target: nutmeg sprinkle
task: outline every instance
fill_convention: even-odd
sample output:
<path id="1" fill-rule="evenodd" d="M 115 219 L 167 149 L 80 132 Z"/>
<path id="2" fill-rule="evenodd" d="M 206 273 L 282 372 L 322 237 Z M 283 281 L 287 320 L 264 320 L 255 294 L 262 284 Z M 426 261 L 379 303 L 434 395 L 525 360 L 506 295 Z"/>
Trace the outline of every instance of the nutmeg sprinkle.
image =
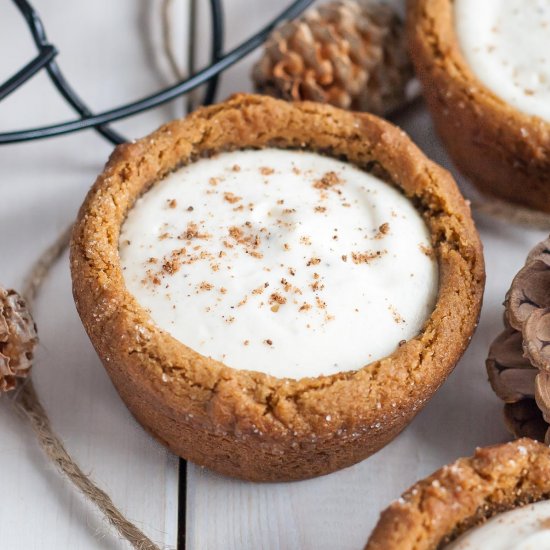
<path id="1" fill-rule="evenodd" d="M 295 378 L 351 370 L 394 351 L 400 341 L 415 335 L 432 309 L 437 290 L 437 265 L 419 246 L 432 247 L 422 218 L 405 197 L 389 185 L 347 163 L 311 153 L 264 149 L 224 153 L 184 166 L 161 181 L 136 202 L 120 232 L 120 258 L 127 287 L 149 312 L 154 322 L 198 352 L 236 368 L 258 370 L 277 376 Z"/>

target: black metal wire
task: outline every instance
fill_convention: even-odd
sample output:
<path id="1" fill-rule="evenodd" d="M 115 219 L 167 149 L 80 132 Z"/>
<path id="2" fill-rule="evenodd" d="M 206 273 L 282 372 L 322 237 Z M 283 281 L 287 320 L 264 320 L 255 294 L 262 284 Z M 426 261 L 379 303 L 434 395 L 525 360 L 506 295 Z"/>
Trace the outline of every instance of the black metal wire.
<path id="1" fill-rule="evenodd" d="M 26 130 L 0 133 L 0 144 L 16 143 L 61 135 L 85 129 L 92 128 L 115 145 L 128 140 L 105 124 L 129 117 L 159 106 L 206 83 L 206 88 L 202 104 L 207 105 L 215 101 L 220 73 L 250 53 L 264 42 L 273 28 L 283 21 L 297 16 L 311 4 L 314 0 L 296 0 L 287 8 L 261 30 L 232 50 L 224 55 L 224 15 L 221 0 L 210 0 L 211 24 L 211 42 L 210 65 L 185 80 L 140 100 L 94 115 L 65 78 L 54 58 L 59 51 L 48 41 L 44 26 L 36 11 L 27 0 L 13 0 L 26 21 L 38 51 L 37 56 L 0 86 L 0 101 L 16 90 L 41 70 L 45 68 L 56 89 L 81 117 L 80 119 L 63 123 Z M 187 463 L 183 458 L 179 460 L 178 539 L 178 550 L 184 550 L 186 545 L 186 501 Z"/>
<path id="2" fill-rule="evenodd" d="M 46 46 L 40 51 L 38 55 L 4 83 L 0 87 L 0 101 L 17 89 L 43 68 L 48 63 L 58 54 L 57 50 L 52 46 Z"/>
<path id="3" fill-rule="evenodd" d="M 215 63 L 223 57 L 224 39 L 224 23 L 223 8 L 220 0 L 210 0 L 212 32 L 212 39 L 211 64 Z M 211 78 L 208 82 L 205 94 L 203 100 L 203 105 L 210 105 L 215 101 L 216 93 L 219 81 L 220 72 Z"/>
<path id="4" fill-rule="evenodd" d="M 0 144 L 13 143 L 61 135 L 93 127 L 101 127 L 107 123 L 138 114 L 161 105 L 202 85 L 250 53 L 264 42 L 271 31 L 282 21 L 296 17 L 311 4 L 314 0 L 296 0 L 259 31 L 223 56 L 219 60 L 186 79 L 161 91 L 125 105 L 93 115 L 88 111 L 82 114 L 82 119 L 31 129 L 4 133 L 0 134 Z M 34 20 L 31 26 L 33 33 L 42 27 L 39 20 Z M 34 12 L 26 0 L 13 0 L 18 4 L 26 5 Z"/>
<path id="5" fill-rule="evenodd" d="M 46 66 L 47 72 L 55 87 L 65 99 L 81 117 L 91 116 L 93 113 L 79 97 L 64 77 L 53 57 Z M 41 51 L 52 47 L 47 38 L 44 26 L 38 14 L 27 0 L 14 0 L 14 2 L 24 17 L 29 27 L 36 46 Z M 124 143 L 127 140 L 113 130 L 103 125 L 97 125 L 96 130 L 107 139 L 114 144 Z"/>

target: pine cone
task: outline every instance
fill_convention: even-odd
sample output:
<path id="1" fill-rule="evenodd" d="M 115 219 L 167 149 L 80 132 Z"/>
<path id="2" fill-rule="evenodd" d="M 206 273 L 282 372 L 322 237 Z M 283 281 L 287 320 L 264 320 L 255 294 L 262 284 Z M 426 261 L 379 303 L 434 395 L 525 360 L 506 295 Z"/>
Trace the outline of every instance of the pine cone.
<path id="1" fill-rule="evenodd" d="M 0 392 L 14 389 L 18 378 L 26 377 L 32 365 L 33 353 L 38 340 L 35 324 L 30 313 L 27 308 L 25 302 L 19 294 L 13 290 L 6 290 L 0 287 Z"/>
<path id="2" fill-rule="evenodd" d="M 550 338 L 550 238 L 537 245 L 530 253 L 525 265 L 517 274 L 506 297 L 505 306 L 505 319 L 506 329 L 492 344 L 486 364 L 490 382 L 496 394 L 506 403 L 505 410 L 506 425 L 513 434 L 518 437 L 526 436 L 544 439 L 550 445 L 550 349 L 548 345 Z"/>
<path id="3" fill-rule="evenodd" d="M 289 100 L 310 100 L 328 103 L 342 108 L 385 115 L 406 102 L 406 88 L 413 75 L 407 52 L 403 24 L 398 15 L 387 5 L 371 0 L 337 0 L 307 11 L 300 19 L 289 22 L 275 30 L 266 43 L 263 56 L 253 69 L 252 77 L 259 92 Z"/>

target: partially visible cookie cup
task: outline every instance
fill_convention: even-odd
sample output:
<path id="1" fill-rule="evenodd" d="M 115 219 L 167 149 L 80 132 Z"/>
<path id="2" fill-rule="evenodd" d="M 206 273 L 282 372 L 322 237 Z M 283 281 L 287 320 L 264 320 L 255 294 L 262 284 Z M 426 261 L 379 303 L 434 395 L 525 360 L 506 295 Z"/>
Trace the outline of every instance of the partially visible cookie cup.
<path id="1" fill-rule="evenodd" d="M 477 526 L 495 515 L 527 504 L 550 499 L 550 448 L 526 437 L 511 443 L 478 449 L 472 457 L 460 459 L 412 486 L 399 500 L 392 504 L 384 511 L 364 550 L 434 550 L 442 548 L 472 527 Z"/>
<path id="2" fill-rule="evenodd" d="M 501 99 L 480 82 L 468 65 L 460 49 L 456 35 L 452 0 L 409 0 L 407 17 L 410 51 L 417 75 L 423 85 L 423 92 L 438 132 L 452 159 L 461 172 L 469 178 L 482 193 L 536 210 L 550 212 L 550 123 L 536 116 L 524 114 Z"/>
<path id="3" fill-rule="evenodd" d="M 257 96 L 238 96 L 227 102 L 200 110 L 183 120 L 172 122 L 138 142 L 118 147 L 82 205 L 74 231 L 71 253 L 73 288 L 77 308 L 92 342 L 122 398 L 141 424 L 176 454 L 225 474 L 251 480 L 297 480 L 325 474 L 358 462 L 383 447 L 405 427 L 447 377 L 466 348 L 478 320 L 484 281 L 482 249 L 468 209 L 449 174 L 428 160 L 399 129 L 373 116 L 351 113 L 312 103 L 293 104 Z M 119 229 L 136 200 L 166 174 L 187 163 L 226 150 L 269 147 L 308 149 L 344 159 L 365 169 L 375 171 L 402 189 L 426 219 L 439 265 L 439 293 L 436 307 L 421 333 L 401 346 L 390 356 L 352 372 L 299 380 L 275 378 L 258 372 L 233 369 L 197 353 L 156 326 L 147 313 L 125 287 L 118 250 Z"/>

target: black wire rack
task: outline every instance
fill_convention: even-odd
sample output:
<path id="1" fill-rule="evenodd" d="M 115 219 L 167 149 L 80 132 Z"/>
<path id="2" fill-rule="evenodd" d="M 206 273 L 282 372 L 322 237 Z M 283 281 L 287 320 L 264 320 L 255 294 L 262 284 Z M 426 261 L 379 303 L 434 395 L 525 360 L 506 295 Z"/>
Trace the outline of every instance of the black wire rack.
<path id="1" fill-rule="evenodd" d="M 65 77 L 56 60 L 58 49 L 48 40 L 44 26 L 38 13 L 27 0 L 12 0 L 25 20 L 37 49 L 37 55 L 0 86 L 0 102 L 14 92 L 42 70 L 46 71 L 54 87 L 79 116 L 75 119 L 51 125 L 0 133 L 0 145 L 18 143 L 58 136 L 88 129 L 93 129 L 110 142 L 116 145 L 129 140 L 111 128 L 109 124 L 150 110 L 191 92 L 202 86 L 206 86 L 200 104 L 207 105 L 215 101 L 220 74 L 262 45 L 274 28 L 284 21 L 295 18 L 315 0 L 295 0 L 265 26 L 230 51 L 224 52 L 224 14 L 221 0 L 208 0 L 211 20 L 210 59 L 209 65 L 191 74 L 186 78 L 153 94 L 123 105 L 98 113 L 92 112 Z M 177 546 L 179 550 L 186 549 L 186 517 L 187 463 L 182 458 L 179 465 L 178 510 L 178 527 Z M 195 29 L 195 10 L 193 10 L 190 32 L 191 39 L 189 60 L 193 60 L 193 52 L 196 38 Z"/>
<path id="2" fill-rule="evenodd" d="M 273 29 L 283 21 L 295 18 L 311 4 L 314 0 L 295 0 L 264 27 L 226 53 L 223 48 L 224 32 L 224 20 L 221 0 L 209 0 L 211 20 L 211 47 L 210 64 L 186 78 L 153 94 L 123 105 L 98 113 L 93 113 L 65 78 L 55 59 L 58 53 L 57 48 L 48 40 L 43 23 L 37 12 L 27 0 L 12 0 L 27 23 L 38 52 L 34 58 L 0 86 L 0 102 L 42 70 L 46 71 L 55 88 L 80 117 L 76 119 L 51 125 L 0 133 L 0 144 L 16 143 L 57 136 L 92 128 L 113 144 L 123 143 L 128 140 L 108 126 L 110 123 L 142 113 L 189 93 L 202 85 L 207 85 L 201 104 L 210 104 L 215 100 L 219 76 L 224 71 L 249 54 L 262 44 Z"/>

